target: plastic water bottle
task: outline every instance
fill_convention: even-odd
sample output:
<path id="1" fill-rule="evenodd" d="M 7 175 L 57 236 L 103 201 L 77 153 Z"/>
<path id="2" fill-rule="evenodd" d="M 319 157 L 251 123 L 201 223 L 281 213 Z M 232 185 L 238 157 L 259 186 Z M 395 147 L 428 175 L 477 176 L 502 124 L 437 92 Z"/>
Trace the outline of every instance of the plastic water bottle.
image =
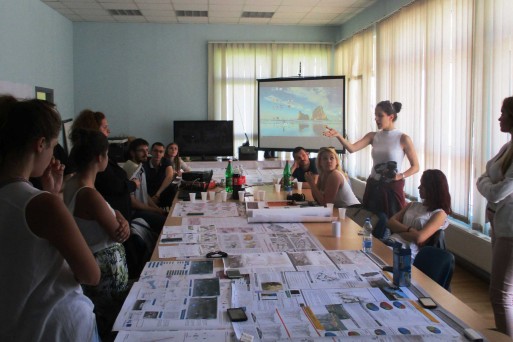
<path id="1" fill-rule="evenodd" d="M 402 248 L 402 243 L 396 243 L 393 248 L 393 281 L 394 285 L 399 286 L 410 286 L 411 282 L 411 248 Z"/>
<path id="2" fill-rule="evenodd" d="M 370 218 L 366 218 L 363 227 L 363 234 L 362 249 L 364 253 L 372 253 L 372 246 L 373 242 L 372 235 L 372 226 Z"/>

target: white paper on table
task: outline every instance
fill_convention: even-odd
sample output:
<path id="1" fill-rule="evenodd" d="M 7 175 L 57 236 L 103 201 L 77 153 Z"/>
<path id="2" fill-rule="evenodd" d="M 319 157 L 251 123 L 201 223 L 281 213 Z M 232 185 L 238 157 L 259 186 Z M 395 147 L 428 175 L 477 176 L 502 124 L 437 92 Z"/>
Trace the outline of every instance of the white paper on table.
<path id="1" fill-rule="evenodd" d="M 234 333 L 229 329 L 227 330 L 205 330 L 183 331 L 143 331 L 145 332 L 137 331 L 119 331 L 114 342 L 153 342 L 157 341 L 166 342 L 199 342 L 210 341 L 229 342 L 233 341 Z"/>
<path id="2" fill-rule="evenodd" d="M 326 269 L 336 270 L 337 268 L 335 264 L 331 261 L 323 251 L 304 251 L 302 252 L 288 252 L 289 257 L 294 265 L 298 271 L 302 270 L 306 270 L 313 269 L 313 270 Z"/>
<path id="3" fill-rule="evenodd" d="M 200 232 L 200 228 L 199 225 L 182 225 L 180 226 L 163 226 L 162 233 L 163 234 L 180 233 L 185 234 L 187 233 L 196 234 Z M 183 218 L 182 221 L 184 220 Z"/>
<path id="4" fill-rule="evenodd" d="M 167 234 L 162 234 L 159 241 L 160 245 L 183 244 L 191 244 L 198 243 L 200 238 L 200 234 L 178 233 L 165 233 Z"/>
<path id="5" fill-rule="evenodd" d="M 113 331 L 126 330 L 187 330 L 198 329 L 202 330 L 215 329 L 228 329 L 230 325 L 224 312 L 226 308 L 219 305 L 219 298 L 229 298 L 229 285 L 222 285 L 217 278 L 210 279 L 191 279 L 185 282 L 180 280 L 181 286 L 154 289 L 140 282 L 134 283 L 113 326 Z M 206 292 L 216 292 L 212 285 L 216 280 L 219 285 L 219 296 L 197 296 Z"/>
<path id="6" fill-rule="evenodd" d="M 251 213 L 251 211 L 248 215 L 247 219 L 249 223 L 256 223 L 273 222 L 277 223 L 296 222 L 331 222 L 337 219 L 330 216 L 326 217 L 320 216 L 307 216 L 283 215 L 275 215 L 277 214 L 270 215 Z"/>
<path id="7" fill-rule="evenodd" d="M 273 253 L 260 253 L 237 255 L 229 256 L 223 260 L 225 270 L 228 269 L 239 269 L 241 273 L 245 274 L 248 273 L 253 273 L 264 270 L 267 272 L 294 271 L 294 267 L 287 254 L 283 252 Z"/>
<path id="8" fill-rule="evenodd" d="M 162 246 L 158 246 L 159 258 L 170 258 L 191 257 L 195 257 L 202 256 L 199 244 L 180 244 L 182 245 Z"/>

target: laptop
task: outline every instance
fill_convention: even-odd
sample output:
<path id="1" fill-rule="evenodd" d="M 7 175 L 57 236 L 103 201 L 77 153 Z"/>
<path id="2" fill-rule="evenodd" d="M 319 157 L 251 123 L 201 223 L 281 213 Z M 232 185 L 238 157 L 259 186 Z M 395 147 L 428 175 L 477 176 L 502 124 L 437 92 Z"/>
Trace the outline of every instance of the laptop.
<path id="1" fill-rule="evenodd" d="M 207 191 L 209 185 L 213 174 L 213 170 L 208 171 L 200 171 L 186 172 L 182 173 L 182 180 L 179 187 L 178 195 L 178 199 L 186 201 L 190 200 L 189 193 L 196 193 L 196 199 L 201 199 L 201 192 Z"/>

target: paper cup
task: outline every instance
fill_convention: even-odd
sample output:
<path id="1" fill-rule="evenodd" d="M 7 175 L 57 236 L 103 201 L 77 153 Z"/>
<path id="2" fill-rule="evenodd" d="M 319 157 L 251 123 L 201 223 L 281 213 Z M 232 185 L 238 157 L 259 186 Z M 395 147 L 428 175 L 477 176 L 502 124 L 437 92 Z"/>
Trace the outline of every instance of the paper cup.
<path id="1" fill-rule="evenodd" d="M 209 194 L 209 198 L 211 201 L 215 201 L 216 197 L 216 192 L 214 191 L 210 191 L 208 192 Z"/>
<path id="2" fill-rule="evenodd" d="M 264 190 L 259 190 L 258 193 L 259 201 L 265 201 L 266 193 L 266 191 Z"/>
<path id="3" fill-rule="evenodd" d="M 332 203 L 326 203 L 326 207 L 332 210 L 333 210 L 334 204 Z"/>
<path id="4" fill-rule="evenodd" d="M 206 192 L 201 192 L 201 200 L 203 201 L 207 201 L 207 197 L 208 193 Z"/>
<path id="5" fill-rule="evenodd" d="M 339 221 L 336 221 L 332 222 L 332 236 L 335 237 L 340 237 L 341 235 L 341 223 Z"/>
<path id="6" fill-rule="evenodd" d="M 229 194 L 225 191 L 223 191 L 222 190 L 221 195 L 222 202 L 226 202 L 227 200 L 227 194 Z"/>
<path id="7" fill-rule="evenodd" d="M 303 182 L 299 182 L 298 180 L 297 185 L 297 190 L 301 192 L 302 190 L 302 188 Z"/>
<path id="8" fill-rule="evenodd" d="M 280 192 L 281 184 L 277 183 L 279 184 L 274 184 L 275 188 L 276 193 L 277 192 Z"/>
<path id="9" fill-rule="evenodd" d="M 339 218 L 340 220 L 344 220 L 345 218 L 346 212 L 346 208 L 339 208 L 338 210 Z"/>
<path id="10" fill-rule="evenodd" d="M 253 200 L 255 201 L 259 201 L 259 192 L 258 190 L 254 190 L 253 193 Z"/>
<path id="11" fill-rule="evenodd" d="M 191 202 L 194 202 L 196 199 L 196 193 L 192 192 L 194 193 L 189 193 L 189 197 Z"/>
<path id="12" fill-rule="evenodd" d="M 245 191 L 238 191 L 239 201 L 240 202 L 244 202 L 245 195 Z"/>

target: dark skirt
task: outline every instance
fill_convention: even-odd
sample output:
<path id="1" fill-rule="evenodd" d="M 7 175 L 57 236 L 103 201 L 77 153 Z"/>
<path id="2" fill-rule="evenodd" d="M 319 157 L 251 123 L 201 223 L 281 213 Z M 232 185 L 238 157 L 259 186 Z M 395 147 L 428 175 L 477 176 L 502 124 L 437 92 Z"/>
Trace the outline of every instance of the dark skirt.
<path id="1" fill-rule="evenodd" d="M 369 177 L 367 180 L 366 186 L 363 198 L 363 207 L 375 213 L 383 212 L 389 218 L 402 209 L 406 204 L 404 190 L 404 180 L 400 180 L 391 182 L 381 182 Z"/>

